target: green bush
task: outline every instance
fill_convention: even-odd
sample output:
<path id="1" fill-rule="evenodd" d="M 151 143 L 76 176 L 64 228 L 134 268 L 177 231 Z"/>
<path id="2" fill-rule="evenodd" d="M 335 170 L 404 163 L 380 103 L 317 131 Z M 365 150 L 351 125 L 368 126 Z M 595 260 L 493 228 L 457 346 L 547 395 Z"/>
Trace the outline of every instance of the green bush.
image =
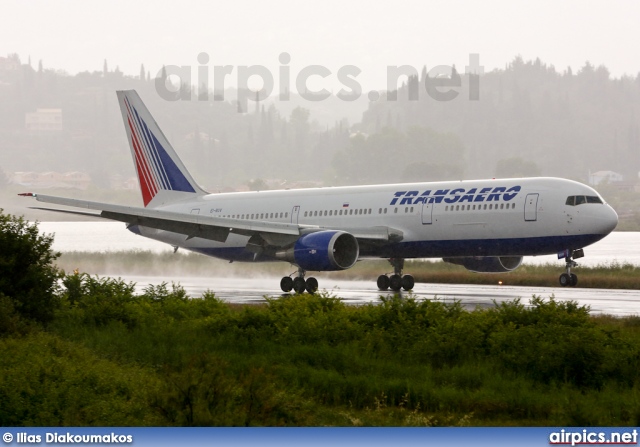
<path id="1" fill-rule="evenodd" d="M 59 274 L 58 270 L 52 264 L 59 254 L 52 251 L 51 247 L 53 240 L 52 235 L 39 235 L 37 224 L 30 224 L 21 217 L 3 214 L 0 208 L 0 293 L 12 300 L 15 311 L 22 317 L 42 323 L 46 323 L 52 320 L 55 311 L 59 305 L 59 300 L 56 293 Z"/>
<path id="2" fill-rule="evenodd" d="M 606 319 L 590 317 L 588 307 L 534 297 L 527 306 L 518 300 L 487 310 L 466 311 L 459 303 L 396 296 L 361 306 L 345 305 L 338 297 L 321 294 L 306 294 L 268 300 L 266 305 L 239 306 L 222 302 L 209 291 L 200 298 L 188 299 L 182 288 L 165 284 L 147 287 L 143 293 L 135 295 L 133 285 L 78 274 L 66 277 L 65 305 L 50 328 L 61 336 L 83 344 L 101 356 L 123 365 L 136 364 L 154 371 L 160 382 L 149 404 L 162 425 L 498 425 L 510 424 L 531 425 L 635 425 L 640 419 L 638 394 L 640 374 L 640 327 L 635 319 Z M 592 408 L 600 400 L 603 408 Z"/>
<path id="3" fill-rule="evenodd" d="M 135 366 L 122 366 L 100 358 L 79 344 L 62 340 L 54 335 L 37 331 L 25 337 L 0 339 L 0 426 L 131 426 L 159 424 L 162 420 L 150 404 L 159 386 L 158 380 L 153 373 Z"/>
<path id="4" fill-rule="evenodd" d="M 114 321 L 119 321 L 131 327 L 137 324 L 139 315 L 131 309 L 131 304 L 138 298 L 134 295 L 135 283 L 126 283 L 120 279 L 92 277 L 85 273 L 74 272 L 73 274 L 64 276 L 62 282 L 66 289 L 63 296 L 74 314 L 85 324 L 99 326 Z"/>
<path id="5" fill-rule="evenodd" d="M 0 336 L 7 335 L 14 335 L 25 332 L 28 327 L 25 323 L 25 320 L 20 319 L 19 315 L 15 310 L 14 301 L 10 298 L 0 294 Z"/>

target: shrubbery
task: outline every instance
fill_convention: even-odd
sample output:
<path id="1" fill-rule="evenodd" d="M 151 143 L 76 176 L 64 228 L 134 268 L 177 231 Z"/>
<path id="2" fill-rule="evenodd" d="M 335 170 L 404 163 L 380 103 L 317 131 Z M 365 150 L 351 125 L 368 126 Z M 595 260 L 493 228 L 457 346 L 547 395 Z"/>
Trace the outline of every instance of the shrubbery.
<path id="1" fill-rule="evenodd" d="M 150 406 L 152 396 L 156 395 L 161 383 L 153 372 L 136 366 L 120 365 L 101 358 L 80 344 L 62 340 L 55 335 L 42 332 L 33 332 L 25 337 L 0 339 L 0 424 L 4 426 L 123 426 L 156 425 L 163 423 L 164 419 Z"/>
<path id="2" fill-rule="evenodd" d="M 58 270 L 51 263 L 60 255 L 52 251 L 51 247 L 53 240 L 52 236 L 39 234 L 37 224 L 30 224 L 22 218 L 4 214 L 0 208 L 0 297 L 0 304 L 4 315 L 0 319 L 0 333 L 15 330 L 20 326 L 14 317 L 19 317 L 40 323 L 46 323 L 51 321 L 59 304 L 57 289 Z"/>
<path id="3" fill-rule="evenodd" d="M 589 316 L 589 308 L 572 303 L 534 297 L 527 306 L 517 300 L 487 310 L 465 311 L 460 304 L 395 296 L 362 306 L 347 306 L 337 297 L 319 294 L 270 299 L 262 306 L 234 306 L 222 302 L 207 292 L 202 299 L 188 299 L 181 287 L 153 286 L 136 296 L 122 281 L 75 275 L 64 280 L 79 282 L 82 293 L 61 312 L 54 329 L 64 337 L 79 340 L 107 357 L 139 363 L 154 369 L 165 386 L 154 402 L 167 424 L 190 425 L 255 425 L 346 424 L 439 425 L 520 423 L 555 424 L 635 424 L 640 414 L 640 406 L 633 396 L 639 378 L 640 338 L 620 324 L 614 330 Z M 587 410 L 595 398 L 605 401 L 602 411 Z M 93 299 L 107 288 L 120 297 Z M 620 408 L 611 395 L 624 400 Z"/>
<path id="4" fill-rule="evenodd" d="M 466 311 L 460 304 L 395 296 L 361 306 L 346 305 L 339 298 L 319 293 L 268 299 L 266 304 L 242 306 L 225 303 L 210 292 L 192 300 L 180 286 L 163 284 L 136 293 L 134 285 L 118 279 L 94 277 L 80 272 L 60 276 L 63 287 L 56 288 L 57 271 L 51 267 L 50 238 L 37 235 L 37 230 L 21 220 L 4 216 L 2 243 L 23 255 L 3 254 L 0 296 L 0 333 L 16 335 L 0 341 L 0 425 L 506 425 L 638 425 L 640 418 L 640 319 L 591 318 L 588 307 L 534 297 L 526 306 L 519 299 L 487 310 Z M 34 260 L 34 265 L 22 263 L 22 257 Z"/>

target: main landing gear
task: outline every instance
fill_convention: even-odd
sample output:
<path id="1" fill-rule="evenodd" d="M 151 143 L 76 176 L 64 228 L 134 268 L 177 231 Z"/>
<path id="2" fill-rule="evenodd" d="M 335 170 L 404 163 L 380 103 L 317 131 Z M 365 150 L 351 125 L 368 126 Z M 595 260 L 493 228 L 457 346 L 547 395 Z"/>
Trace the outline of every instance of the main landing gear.
<path id="1" fill-rule="evenodd" d="M 394 269 L 394 274 L 390 276 L 384 275 L 380 275 L 377 280 L 377 285 L 380 291 L 384 291 L 390 288 L 392 291 L 399 291 L 403 289 L 407 291 L 413 289 L 415 283 L 414 278 L 410 275 L 402 275 L 402 271 L 404 266 L 404 258 L 390 258 L 389 261 Z"/>
<path id="2" fill-rule="evenodd" d="M 319 285 L 317 279 L 313 277 L 310 277 L 305 280 L 305 270 L 298 268 L 298 274 L 295 278 L 291 278 L 291 276 L 286 276 L 281 279 L 280 285 L 283 292 L 289 292 L 292 290 L 299 294 L 304 293 L 306 289 L 306 291 L 312 294 L 317 291 Z"/>
<path id="3" fill-rule="evenodd" d="M 577 285 L 578 281 L 577 275 L 571 272 L 571 268 L 577 267 L 578 265 L 573 259 L 584 257 L 584 251 L 581 249 L 578 250 L 568 251 L 565 256 L 565 265 L 566 273 L 562 273 L 559 277 L 559 281 L 560 285 L 564 287 L 569 286 L 573 287 Z"/>

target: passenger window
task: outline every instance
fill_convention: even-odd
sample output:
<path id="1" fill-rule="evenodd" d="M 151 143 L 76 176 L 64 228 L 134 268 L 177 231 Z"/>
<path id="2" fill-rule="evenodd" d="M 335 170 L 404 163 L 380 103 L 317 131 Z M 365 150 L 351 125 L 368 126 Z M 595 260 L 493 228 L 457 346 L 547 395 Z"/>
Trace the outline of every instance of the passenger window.
<path id="1" fill-rule="evenodd" d="M 372 214 L 372 210 L 370 208 L 368 211 L 368 214 Z"/>
<path id="2" fill-rule="evenodd" d="M 285 218 L 288 218 L 288 213 L 289 212 L 285 213 Z"/>
<path id="3" fill-rule="evenodd" d="M 488 209 L 487 208 L 487 204 L 484 204 L 484 210 Z"/>
<path id="4" fill-rule="evenodd" d="M 456 211 L 460 210 L 459 209 L 459 205 L 456 205 Z"/>
<path id="5" fill-rule="evenodd" d="M 500 209 L 504 209 L 504 204 L 500 204 Z"/>
<path id="6" fill-rule="evenodd" d="M 387 208 L 384 208 L 384 214 L 387 214 Z"/>
<path id="7" fill-rule="evenodd" d="M 448 206 L 445 206 L 445 211 L 448 211 Z"/>
<path id="8" fill-rule="evenodd" d="M 307 211 L 304 212 L 304 217 L 307 217 Z"/>

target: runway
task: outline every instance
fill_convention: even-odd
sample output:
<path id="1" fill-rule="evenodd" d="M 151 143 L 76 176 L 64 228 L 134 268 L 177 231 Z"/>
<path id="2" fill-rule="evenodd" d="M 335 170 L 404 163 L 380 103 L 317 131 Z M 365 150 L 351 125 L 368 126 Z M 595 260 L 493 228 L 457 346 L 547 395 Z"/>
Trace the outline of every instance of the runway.
<path id="1" fill-rule="evenodd" d="M 571 288 L 556 288 L 512 286 L 466 285 L 424 283 L 416 283 L 412 295 L 417 299 L 435 299 L 447 302 L 460 301 L 463 306 L 469 309 L 494 307 L 494 302 L 499 303 L 520 298 L 526 305 L 534 294 L 548 300 L 553 295 L 557 301 L 575 301 L 582 305 L 590 306 L 591 314 L 606 314 L 618 316 L 640 315 L 640 290 L 626 290 Z M 277 298 L 291 295 L 282 293 L 279 287 L 280 278 L 271 277 L 255 278 L 180 277 L 168 278 L 145 276 L 124 276 L 123 280 L 136 283 L 138 292 L 151 283 L 155 285 L 165 282 L 179 283 L 191 297 L 198 298 L 207 290 L 211 290 L 218 297 L 230 303 L 264 303 L 264 296 Z M 374 281 L 350 280 L 338 280 L 327 278 L 319 278 L 320 289 L 341 298 L 346 303 L 354 305 L 375 302 L 382 296 L 389 296 L 393 293 L 377 291 Z"/>

